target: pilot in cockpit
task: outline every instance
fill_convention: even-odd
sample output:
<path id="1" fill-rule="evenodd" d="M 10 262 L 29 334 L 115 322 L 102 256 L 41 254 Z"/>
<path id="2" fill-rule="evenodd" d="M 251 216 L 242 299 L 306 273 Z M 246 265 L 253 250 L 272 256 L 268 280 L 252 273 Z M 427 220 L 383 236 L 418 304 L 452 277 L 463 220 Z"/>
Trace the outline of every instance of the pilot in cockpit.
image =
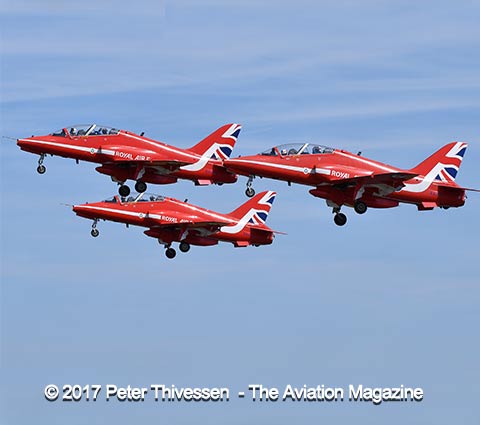
<path id="1" fill-rule="evenodd" d="M 77 132 L 76 128 L 72 127 L 70 130 L 70 135 L 72 136 L 76 136 Z"/>

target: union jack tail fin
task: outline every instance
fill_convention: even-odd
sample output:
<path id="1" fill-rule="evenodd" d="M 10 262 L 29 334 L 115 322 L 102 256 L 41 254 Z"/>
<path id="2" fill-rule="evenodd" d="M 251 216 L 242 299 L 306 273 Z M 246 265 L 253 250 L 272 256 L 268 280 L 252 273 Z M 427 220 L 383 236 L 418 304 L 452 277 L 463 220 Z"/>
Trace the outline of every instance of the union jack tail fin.
<path id="1" fill-rule="evenodd" d="M 463 142 L 453 142 L 444 146 L 425 160 L 410 170 L 414 173 L 424 176 L 425 180 L 432 181 L 437 181 L 445 183 L 454 183 L 455 179 L 460 167 L 463 158 L 467 148 L 468 144 Z"/>
<path id="2" fill-rule="evenodd" d="M 276 193 L 272 191 L 265 191 L 258 194 L 243 204 L 238 208 L 230 213 L 229 215 L 234 217 L 240 220 L 245 219 L 247 223 L 260 226 L 265 225 L 268 215 L 275 199 Z"/>
<path id="3" fill-rule="evenodd" d="M 241 124 L 228 124 L 221 127 L 205 138 L 197 144 L 189 149 L 191 151 L 199 155 L 208 157 L 209 158 L 222 160 L 230 157 L 241 129 Z"/>

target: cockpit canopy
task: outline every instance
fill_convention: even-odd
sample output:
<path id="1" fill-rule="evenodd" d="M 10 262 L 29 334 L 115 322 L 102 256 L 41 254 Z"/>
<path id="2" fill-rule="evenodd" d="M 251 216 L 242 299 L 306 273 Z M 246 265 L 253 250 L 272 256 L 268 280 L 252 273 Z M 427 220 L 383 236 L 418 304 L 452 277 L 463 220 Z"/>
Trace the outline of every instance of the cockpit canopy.
<path id="1" fill-rule="evenodd" d="M 292 143 L 290 144 L 285 144 L 274 147 L 268 150 L 261 153 L 261 155 L 273 156 L 277 156 L 308 154 L 320 154 L 333 153 L 335 148 L 328 147 L 321 145 L 312 144 L 308 143 Z"/>
<path id="2" fill-rule="evenodd" d="M 119 130 L 111 127 L 98 125 L 94 124 L 88 125 L 77 125 L 69 126 L 60 130 L 56 131 L 51 134 L 52 136 L 65 137 L 69 135 L 72 137 L 83 136 L 83 137 L 87 136 L 110 135 L 115 135 L 119 133 Z"/>
<path id="3" fill-rule="evenodd" d="M 165 197 L 160 195 L 141 193 L 143 194 L 138 194 L 135 198 L 134 196 L 130 196 L 127 198 L 120 198 L 116 196 L 103 200 L 103 202 L 110 203 L 118 203 L 119 199 L 120 199 L 122 203 L 129 202 L 161 202 L 165 200 Z"/>

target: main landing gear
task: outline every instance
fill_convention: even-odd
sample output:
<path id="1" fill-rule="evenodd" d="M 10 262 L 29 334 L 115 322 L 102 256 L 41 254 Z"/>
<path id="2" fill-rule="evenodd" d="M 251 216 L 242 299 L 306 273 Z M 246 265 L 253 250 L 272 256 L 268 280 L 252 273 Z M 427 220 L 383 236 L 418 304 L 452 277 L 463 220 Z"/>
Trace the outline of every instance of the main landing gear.
<path id="1" fill-rule="evenodd" d="M 346 215 L 340 212 L 340 207 L 334 207 L 332 212 L 335 214 L 334 219 L 335 224 L 339 226 L 343 226 L 346 224 L 347 220 L 347 219 Z"/>
<path id="2" fill-rule="evenodd" d="M 164 245 L 166 249 L 165 250 L 165 254 L 168 259 L 172 259 L 176 257 L 176 251 L 175 249 L 171 247 L 171 243 L 167 244 L 165 244 L 162 240 L 158 240 L 159 243 Z M 190 245 L 190 244 L 184 241 L 181 241 L 179 245 L 179 250 L 183 253 L 185 253 L 189 251 L 191 246 Z"/>
<path id="3" fill-rule="evenodd" d="M 253 175 L 249 176 L 246 186 L 247 186 L 245 192 L 246 196 L 251 198 L 252 197 L 255 195 L 255 191 L 252 186 L 252 183 L 255 176 L 251 176 Z"/>
<path id="4" fill-rule="evenodd" d="M 176 254 L 176 253 L 175 249 L 171 248 L 172 247 L 166 249 L 165 254 L 167 258 L 171 259 L 175 258 Z"/>
<path id="5" fill-rule="evenodd" d="M 95 219 L 93 222 L 91 232 L 91 236 L 95 238 L 99 236 L 99 231 L 96 227 L 97 225 L 98 219 Z"/>
<path id="6" fill-rule="evenodd" d="M 147 186 L 146 183 L 140 180 L 138 180 L 135 185 L 135 188 L 136 192 L 141 193 L 145 192 L 147 190 Z"/>
<path id="7" fill-rule="evenodd" d="M 182 241 L 181 243 L 180 241 L 179 247 L 180 251 L 184 253 L 188 252 L 190 249 L 190 244 L 184 241 Z"/>
<path id="8" fill-rule="evenodd" d="M 354 205 L 354 209 L 356 213 L 360 214 L 364 214 L 367 210 L 368 208 L 366 204 L 362 201 L 356 201 Z"/>
<path id="9" fill-rule="evenodd" d="M 131 191 L 130 190 L 129 186 L 124 184 L 121 184 L 119 188 L 118 192 L 120 196 L 125 197 L 129 196 Z M 140 180 L 135 183 L 135 191 L 139 193 L 144 193 L 147 189 L 147 184 Z"/>
<path id="10" fill-rule="evenodd" d="M 347 219 L 346 215 L 340 212 L 341 207 L 339 206 L 334 206 L 332 212 L 335 214 L 334 219 L 335 224 L 339 226 L 343 226 L 347 223 Z M 364 201 L 357 200 L 354 204 L 354 209 L 357 214 L 364 214 L 367 210 L 368 208 Z"/>
<path id="11" fill-rule="evenodd" d="M 130 190 L 129 186 L 128 186 L 124 184 L 120 185 L 118 192 L 121 197 L 126 197 L 130 194 Z"/>
<path id="12" fill-rule="evenodd" d="M 38 162 L 37 172 L 40 174 L 44 174 L 46 172 L 46 168 L 43 164 L 44 158 L 45 158 L 45 154 L 41 154 L 39 159 Z"/>

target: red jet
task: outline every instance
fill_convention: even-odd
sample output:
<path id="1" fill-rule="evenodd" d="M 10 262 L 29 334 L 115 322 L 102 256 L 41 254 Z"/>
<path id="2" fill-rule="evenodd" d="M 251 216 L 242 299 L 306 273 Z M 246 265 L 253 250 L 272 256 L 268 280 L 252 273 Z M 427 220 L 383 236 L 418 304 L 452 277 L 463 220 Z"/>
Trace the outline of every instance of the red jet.
<path id="1" fill-rule="evenodd" d="M 179 242 L 179 250 L 187 253 L 192 245 L 206 246 L 215 245 L 220 241 L 231 242 L 236 247 L 267 245 L 273 242 L 275 232 L 265 224 L 276 194 L 271 191 L 266 191 L 259 194 L 228 214 L 221 214 L 186 203 L 176 199 L 159 196 L 152 196 L 148 199 L 142 199 L 142 193 L 136 199 L 130 198 L 126 201 L 121 200 L 118 196 L 102 202 L 77 205 L 73 206 L 73 210 L 77 215 L 93 220 L 91 235 L 96 238 L 100 233 L 96 227 L 98 220 L 106 220 L 144 227 L 148 229 L 144 233 L 148 236 L 156 238 L 166 249 L 165 254 L 170 260 L 176 256 L 176 251 L 171 246 L 173 242 Z"/>
<path id="2" fill-rule="evenodd" d="M 446 145 L 417 166 L 409 170 L 401 169 L 362 157 L 346 151 L 309 143 L 281 145 L 257 155 L 224 160 L 224 164 L 230 171 L 250 177 L 247 183 L 246 196 L 252 196 L 256 193 L 251 186 L 254 176 L 265 177 L 295 183 L 314 186 L 310 193 L 314 196 L 326 199 L 327 205 L 333 208 L 334 222 L 340 226 L 346 225 L 347 217 L 339 211 L 343 205 L 351 207 L 359 214 L 365 213 L 368 207 L 377 208 L 386 208 L 397 207 L 400 202 L 414 204 L 421 210 L 430 210 L 436 207 L 444 208 L 464 206 L 466 190 L 477 190 L 460 187 L 454 181 L 460 166 L 468 143 L 454 142 Z"/>
<path id="3" fill-rule="evenodd" d="M 196 185 L 235 183 L 238 177 L 224 168 L 222 161 L 230 156 L 241 129 L 240 124 L 226 124 L 189 149 L 182 149 L 162 143 L 128 131 L 93 124 L 85 126 L 72 126 L 64 128 L 49 135 L 18 139 L 17 144 L 22 150 L 40 155 L 37 171 L 42 175 L 46 170 L 43 161 L 47 154 L 70 158 L 101 164 L 96 170 L 101 173 L 111 176 L 112 180 L 120 184 L 119 193 L 123 197 L 130 195 L 130 188 L 124 183 L 128 180 L 136 180 L 135 189 L 139 193 L 147 191 L 146 183 L 161 184 L 175 183 L 179 179 L 186 179 L 194 181 Z"/>

